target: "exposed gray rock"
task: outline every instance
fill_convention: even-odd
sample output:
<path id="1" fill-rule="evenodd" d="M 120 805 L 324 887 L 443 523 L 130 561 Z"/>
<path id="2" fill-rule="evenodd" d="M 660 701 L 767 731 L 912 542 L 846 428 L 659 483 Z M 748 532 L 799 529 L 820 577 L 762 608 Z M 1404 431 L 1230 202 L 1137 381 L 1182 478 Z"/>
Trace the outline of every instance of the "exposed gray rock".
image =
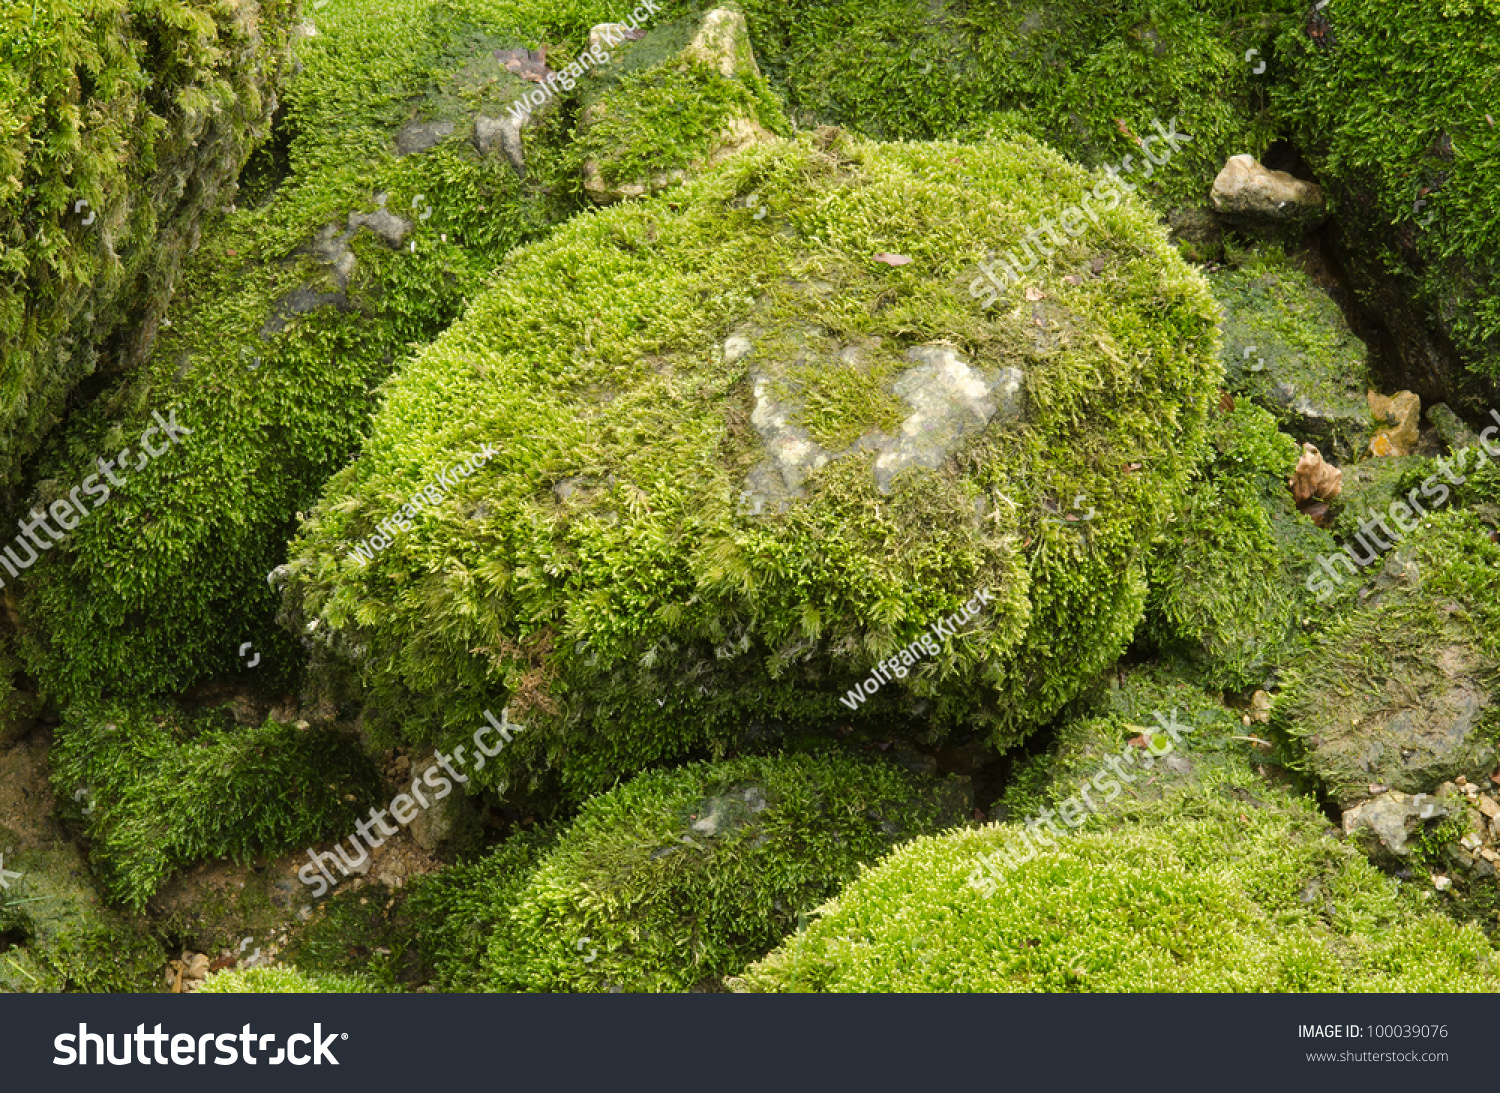
<path id="1" fill-rule="evenodd" d="M 488 156 L 497 151 L 503 154 L 521 178 L 525 178 L 524 148 L 522 143 L 521 130 L 526 121 L 517 121 L 508 116 L 497 120 L 480 114 L 475 120 L 473 142 L 478 152 L 483 156 Z M 527 114 L 524 120 L 529 121 L 533 115 Z"/>
<path id="2" fill-rule="evenodd" d="M 765 443 L 768 459 L 748 473 L 741 501 L 746 512 L 756 516 L 768 510 L 783 512 L 793 499 L 801 497 L 806 478 L 833 459 L 868 452 L 876 453 L 872 470 L 878 489 L 889 494 L 895 475 L 913 466 L 937 469 L 961 443 L 978 435 L 995 419 L 1007 421 L 1020 419 L 1023 408 L 1023 373 L 1013 366 L 987 373 L 959 359 L 955 350 L 946 346 L 920 346 L 907 351 L 906 358 L 916 364 L 896 377 L 892 391 L 912 408 L 896 437 L 871 429 L 849 447 L 834 453 L 822 447 L 796 419 L 801 407 L 794 399 L 777 399 L 770 376 L 761 373 L 754 378 L 755 405 L 750 421 Z M 851 346 L 841 356 L 845 364 L 851 363 Z"/>
<path id="3" fill-rule="evenodd" d="M 427 151 L 452 135 L 456 127 L 454 122 L 446 120 L 432 120 L 430 121 L 412 121 L 403 126 L 396 135 L 397 155 L 402 156 Z"/>
<path id="4" fill-rule="evenodd" d="M 345 240 L 352 237 L 353 233 L 362 227 L 368 228 L 391 249 L 399 249 L 408 234 L 412 231 L 414 226 L 412 222 L 391 213 L 382 207 L 373 212 L 365 214 L 355 213 L 350 214 L 348 222 L 349 227 Z"/>
<path id="5" fill-rule="evenodd" d="M 1342 815 L 1342 826 L 1345 834 L 1357 838 L 1372 857 L 1389 864 L 1409 856 L 1409 840 L 1419 835 L 1430 824 L 1435 824 L 1447 817 L 1449 810 L 1435 797 L 1425 794 L 1411 796 L 1396 790 L 1391 790 L 1344 811 Z"/>

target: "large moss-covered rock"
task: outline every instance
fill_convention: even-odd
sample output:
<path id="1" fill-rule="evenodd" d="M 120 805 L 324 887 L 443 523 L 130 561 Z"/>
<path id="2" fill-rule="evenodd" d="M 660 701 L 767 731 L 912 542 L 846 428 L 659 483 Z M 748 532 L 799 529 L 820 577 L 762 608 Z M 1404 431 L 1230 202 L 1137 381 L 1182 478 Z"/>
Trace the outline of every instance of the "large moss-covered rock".
<path id="1" fill-rule="evenodd" d="M 433 927 L 426 938 L 442 980 L 451 988 L 492 991 L 687 990 L 739 972 L 796 924 L 799 916 L 899 841 L 964 821 L 967 811 L 963 786 L 905 772 L 888 764 L 837 756 L 798 755 L 772 759 L 747 759 L 648 773 L 586 804 L 578 818 L 552 842 L 532 836 L 502 847 L 491 859 L 441 874 L 417 900 Z"/>
<path id="2" fill-rule="evenodd" d="M 934 733 L 977 724 L 1008 745 L 1055 711 L 1124 647 L 1142 611 L 1144 554 L 1200 448 L 1207 403 L 1217 381 L 1216 308 L 1201 278 L 1180 261 L 1151 215 L 1131 201 L 1107 211 L 987 311 L 975 262 L 1097 186 L 1094 178 L 1031 142 L 880 146 L 849 140 L 825 150 L 808 140 L 753 148 L 652 203 L 615 206 L 514 255 L 470 314 L 392 380 L 361 459 L 336 477 L 304 530 L 289 568 L 289 622 L 362 668 L 369 722 L 449 745 L 507 700 L 527 731 L 475 777 L 493 786 L 550 785 L 581 796 L 649 763 L 742 734 L 843 717 L 923 716 Z M 449 492 L 439 504 L 404 513 L 408 524 L 367 562 L 354 552 L 423 485 L 441 480 Z M 848 691 L 893 657 L 898 677 L 862 706 Z M 486 444 L 499 453 L 469 474 L 449 470 Z M 1085 504 L 1098 511 L 1086 524 L 1067 509 Z M 753 192 L 769 211 L 763 218 L 744 206 Z"/>
<path id="3" fill-rule="evenodd" d="M 1430 402 L 1445 400 L 1463 412 L 1478 413 L 1494 405 L 1500 368 L 1500 222 L 1494 215 L 1494 194 L 1500 175 L 1500 133 L 1492 107 L 1495 72 L 1500 66 L 1500 6 L 1492 0 L 1413 6 L 1382 0 L 1348 0 L 1288 25 L 1277 40 L 1277 53 L 1290 78 L 1277 95 L 1277 107 L 1323 183 L 1338 221 L 1348 274 L 1376 328 L 1383 328 L 1390 363 L 1399 369 L 1400 382 Z"/>
<path id="4" fill-rule="evenodd" d="M 197 245 L 203 220 L 224 202 L 251 148 L 264 136 L 277 102 L 276 89 L 289 64 L 288 43 L 296 5 L 279 0 L 227 6 L 195 0 L 155 0 L 75 6 L 44 1 L 0 12 L 0 272 L 0 481 L 10 502 L 25 459 L 59 420 L 71 390 L 92 374 L 134 366 L 150 350 L 184 259 Z"/>
<path id="5" fill-rule="evenodd" d="M 1026 764 L 1007 798 L 1007 821 L 907 842 L 818 909 L 807 926 L 729 985 L 747 991 L 1487 991 L 1500 986 L 1500 959 L 1482 933 L 1419 906 L 1332 831 L 1313 801 L 1278 789 L 1261 773 L 1267 758 L 1243 738 L 1231 715 L 1207 694 L 1159 672 L 1133 674 L 1100 709 L 1063 725 L 1052 753 Z M 1021 839 L 1033 821 L 1067 832 L 1027 857 Z M 1078 801 L 1089 790 L 1094 816 Z"/>
<path id="6" fill-rule="evenodd" d="M 353 0 L 318 11 L 316 32 L 302 36 L 275 137 L 248 168 L 243 206 L 211 224 L 150 358 L 79 411 L 36 469 L 26 504 L 52 505 L 85 483 L 110 489 L 61 544 L 13 581 L 28 670 L 57 698 L 170 693 L 247 666 L 246 640 L 255 643 L 257 683 L 286 684 L 303 658 L 297 643 L 273 627 L 274 594 L 266 576 L 281 560 L 299 510 L 310 507 L 325 479 L 356 453 L 375 402 L 371 392 L 403 355 L 441 331 L 480 288 L 509 249 L 583 203 L 581 193 L 547 192 L 555 177 L 546 155 L 567 133 L 557 110 L 543 111 L 527 130 L 534 161 L 526 183 L 499 148 L 480 148 L 480 118 L 503 117 L 529 83 L 503 63 L 542 36 L 558 44 L 551 63 L 562 66 L 609 6 L 601 0 L 557 11 L 540 4 L 459 5 Z M 188 431 L 166 456 L 148 460 L 141 449 L 158 412 Z M 107 482 L 97 460 L 130 450 Z"/>
<path id="7" fill-rule="evenodd" d="M 1296 992 L 1491 991 L 1500 986 L 1500 960 L 1477 927 L 1460 927 L 1437 912 L 1414 910 L 1357 851 L 1330 838 L 1314 808 L 1289 802 L 1255 808 L 1218 793 L 1193 810 L 1151 823 L 1074 836 L 1055 852 L 1019 865 L 990 897 L 966 883 L 976 861 L 1013 836 L 1001 827 L 923 838 L 904 846 L 819 909 L 816 920 L 735 982 L 737 989 L 756 991 L 947 991 L 980 992 L 1292 991 Z"/>

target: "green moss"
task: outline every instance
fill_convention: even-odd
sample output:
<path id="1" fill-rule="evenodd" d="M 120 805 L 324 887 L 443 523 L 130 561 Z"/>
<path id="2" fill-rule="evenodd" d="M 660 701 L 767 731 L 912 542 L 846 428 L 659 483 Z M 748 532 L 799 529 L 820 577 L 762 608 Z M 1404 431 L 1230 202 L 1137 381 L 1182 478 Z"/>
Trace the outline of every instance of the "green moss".
<path id="1" fill-rule="evenodd" d="M 1465 0 L 1417 7 L 1386 0 L 1351 0 L 1326 14 L 1326 30 L 1314 37 L 1308 24 L 1292 23 L 1283 30 L 1276 45 L 1291 78 L 1277 105 L 1327 190 L 1355 276 L 1352 282 L 1373 314 L 1388 325 L 1392 347 L 1428 374 L 1419 377 L 1458 409 L 1479 413 L 1493 405 L 1494 379 L 1500 376 L 1500 297 L 1495 288 L 1500 259 L 1500 221 L 1495 217 L 1493 196 L 1500 169 L 1500 131 L 1486 117 L 1500 63 L 1500 7 L 1491 0 Z M 1461 366 L 1450 371 L 1445 363 L 1455 352 Z"/>
<path id="2" fill-rule="evenodd" d="M 1332 623 L 1303 661 L 1285 674 L 1286 691 L 1275 711 L 1277 724 L 1307 747 L 1307 766 L 1343 806 L 1368 796 L 1368 783 L 1381 782 L 1408 793 L 1431 792 L 1439 782 L 1462 773 L 1478 781 L 1495 767 L 1496 743 L 1493 716 L 1485 712 L 1500 662 L 1496 626 L 1500 621 L 1500 549 L 1471 511 L 1434 512 L 1379 563 L 1362 572 L 1357 580 L 1367 586 L 1356 609 Z"/>
<path id="3" fill-rule="evenodd" d="M 490 980 L 485 965 L 488 950 L 518 943 L 519 929 L 511 914 L 525 894 L 533 873 L 557 841 L 558 830 L 552 827 L 517 833 L 480 859 L 455 865 L 417 880 L 409 905 L 418 925 L 418 940 L 441 988 L 450 992 L 485 992 Z"/>
<path id="4" fill-rule="evenodd" d="M 367 723 L 447 745 L 508 696 L 527 732 L 480 775 L 491 785 L 554 785 L 581 797 L 646 764 L 725 742 L 755 723 L 807 724 L 848 714 L 837 697 L 931 624 L 988 587 L 996 597 L 978 623 L 855 716 L 926 712 L 936 733 L 979 721 L 1004 745 L 1053 713 L 1126 645 L 1141 611 L 1143 544 L 1152 541 L 1167 502 L 1184 484 L 1216 379 L 1215 309 L 1202 281 L 1181 263 L 1150 216 L 1131 204 L 1107 214 L 1039 279 L 1050 301 L 1035 309 L 1019 295 L 985 313 L 967 291 L 981 253 L 1093 184 L 1089 176 L 1033 144 L 877 146 L 851 142 L 825 153 L 805 141 L 749 150 L 654 202 L 625 205 L 570 223 L 545 243 L 517 252 L 468 316 L 392 380 L 363 458 L 334 479 L 295 549 L 289 619 L 335 652 L 357 658 L 368 690 Z M 834 459 L 808 476 L 805 499 L 758 517 L 742 508 L 747 473 L 767 457 L 751 421 L 756 372 L 777 376 L 820 342 L 887 346 L 889 354 L 940 341 L 990 376 L 1011 365 L 1024 371 L 1024 421 L 997 423 L 935 469 L 911 468 L 880 493 L 867 454 Z M 455 487 L 453 498 L 365 566 L 348 554 L 404 496 L 483 442 L 503 453 Z M 1085 493 L 1100 516 L 1084 529 L 1055 519 L 1056 505 Z M 729 360 L 721 347 L 738 330 L 756 345 L 749 358 Z M 1092 254 L 1100 271 L 1076 285 L 1063 276 Z M 897 269 L 872 261 L 883 250 L 914 258 Z M 742 206 L 753 191 L 771 212 L 758 220 Z"/>
<path id="5" fill-rule="evenodd" d="M 271 720 L 256 728 L 233 728 L 211 713 L 192 719 L 149 703 L 71 708 L 51 756 L 54 791 L 74 818 L 82 820 L 91 842 L 90 860 L 107 895 L 139 910 L 168 875 L 204 858 L 231 857 L 242 862 L 259 853 L 277 854 L 346 833 L 359 815 L 356 804 L 374 799 L 381 788 L 374 769 L 355 744 L 326 732 L 303 731 Z M 88 795 L 74 801 L 79 788 Z"/>
<path id="6" fill-rule="evenodd" d="M 1341 464 L 1365 453 L 1372 424 L 1367 402 L 1367 349 L 1349 330 L 1337 304 L 1315 281 L 1274 246 L 1235 254 L 1235 265 L 1209 274 L 1210 283 L 1225 311 L 1223 357 L 1227 388 L 1236 396 L 1247 397 L 1273 414 L 1281 428 L 1297 440 L 1314 443 L 1330 462 Z"/>
<path id="7" fill-rule="evenodd" d="M 161 0 L 80 6 L 43 2 L 7 5 L 0 15 L 0 272 L 0 480 L 9 495 L 33 449 L 61 418 L 71 390 L 93 374 L 134 364 L 150 342 L 202 220 L 222 203 L 252 146 L 265 135 L 280 79 L 289 65 L 288 42 L 296 5 L 276 0 L 240 8 L 191 0 Z"/>
<path id="8" fill-rule="evenodd" d="M 284 150 L 285 167 L 257 174 L 262 201 L 212 221 L 149 358 L 76 411 L 35 468 L 28 505 L 64 497 L 124 446 L 136 451 L 153 412 L 171 412 L 193 434 L 169 454 L 139 469 L 130 455 L 119 487 L 59 546 L 11 583 L 18 593 L 27 668 L 59 700 L 180 692 L 200 680 L 241 670 L 240 643 L 253 639 L 262 657 L 258 682 L 269 687 L 295 685 L 303 651 L 273 624 L 277 598 L 266 577 L 282 560 L 300 509 L 310 508 L 325 479 L 356 456 L 377 400 L 373 390 L 399 360 L 449 324 L 516 243 L 538 235 L 579 204 L 547 193 L 551 178 L 535 172 L 525 185 L 499 152 L 481 158 L 469 138 L 477 114 L 500 117 L 523 83 L 493 56 L 536 35 L 575 42 L 609 12 L 605 0 L 540 7 L 534 3 L 411 4 L 392 0 L 351 0 L 317 13 L 318 33 L 298 42 L 299 74 L 288 82 L 274 144 Z M 338 269 L 313 254 L 321 232 L 345 233 L 350 214 L 373 214 L 383 208 L 410 221 L 410 231 L 394 249 L 361 227 L 348 242 L 354 265 L 345 286 Z M 429 151 L 398 156 L 395 137 L 409 121 L 451 120 L 455 134 Z M 291 301 L 315 293 L 322 306 L 297 313 Z"/>
<path id="9" fill-rule="evenodd" d="M 28 847 L 13 833 L 0 827 L 0 850 L 7 873 L 16 873 L 0 896 L 0 961 L 0 991 L 34 993 L 69 991 L 102 992 L 145 992 L 159 989 L 166 953 L 160 941 L 140 923 L 104 906 L 90 884 L 87 868 L 79 852 L 67 842 Z"/>
<path id="10" fill-rule="evenodd" d="M 209 975 L 198 988 L 196 993 L 205 994 L 301 993 L 378 993 L 382 988 L 370 979 L 358 976 L 314 976 L 288 967 L 270 966 L 245 970 L 228 969 Z"/>
<path id="11" fill-rule="evenodd" d="M 1332 539 L 1297 512 L 1286 483 L 1298 459 L 1298 446 L 1277 428 L 1272 415 L 1241 398 L 1231 412 L 1217 416 L 1208 457 L 1154 553 L 1150 569 L 1152 585 L 1144 636 L 1161 651 L 1182 657 L 1192 664 L 1206 685 L 1237 690 L 1263 683 L 1271 669 L 1296 659 L 1301 642 L 1301 622 L 1313 613 L 1314 600 L 1304 583 L 1317 556 L 1334 548 Z"/>
<path id="12" fill-rule="evenodd" d="M 1076 833 L 1058 847 L 1009 869 L 989 897 L 970 884 L 981 858 L 1016 837 L 1005 825 L 914 840 L 865 873 L 817 911 L 817 919 L 733 984 L 737 989 L 761 991 L 1293 991 L 1489 991 L 1500 985 L 1500 960 L 1480 931 L 1416 909 L 1356 851 L 1329 837 L 1325 822 L 1309 804 L 1277 796 L 1251 802 L 1223 790 L 1175 799 L 1171 807 L 1149 804 L 1109 831 Z"/>
<path id="13" fill-rule="evenodd" d="M 883 141 L 965 138 L 991 125 L 1010 130 L 1018 126 L 1081 163 L 1098 168 L 1132 154 L 1142 188 L 1167 205 L 1200 202 L 1226 158 L 1240 152 L 1262 153 L 1276 133 L 1263 90 L 1268 77 L 1255 75 L 1243 55 L 1251 47 L 1268 54 L 1271 35 L 1284 19 L 1301 17 L 1301 5 L 1284 1 L 1252 8 L 1239 2 L 1145 4 L 1075 0 L 1044 5 L 1008 0 L 972 6 L 912 0 L 748 0 L 741 4 L 750 23 L 755 54 L 799 125 L 838 124 Z M 1193 141 L 1146 179 L 1139 140 L 1153 134 L 1152 121 L 1174 118 Z M 671 12 L 699 5 L 673 4 Z"/>
<path id="14" fill-rule="evenodd" d="M 398 892 L 387 898 L 375 895 L 380 889 L 362 889 L 334 895 L 319 906 L 315 916 L 280 953 L 279 959 L 296 967 L 301 973 L 318 978 L 355 977 L 368 981 L 368 990 L 398 991 L 413 980 L 425 977 L 419 954 L 413 946 L 414 927 L 405 892 Z"/>
<path id="15" fill-rule="evenodd" d="M 768 949 L 808 909 L 899 840 L 937 829 L 963 815 L 942 784 L 881 764 L 824 754 L 736 760 L 645 774 L 585 804 L 577 819 L 550 844 L 540 839 L 502 848 L 493 859 L 433 881 L 425 905 L 444 914 L 433 937 L 443 981 L 456 989 L 559 991 L 622 989 L 630 991 L 686 990 L 737 972 Z M 478 974 L 471 961 L 482 943 Z"/>
<path id="16" fill-rule="evenodd" d="M 737 58 L 739 72 L 731 78 L 687 50 L 700 21 L 694 16 L 672 22 L 657 22 L 644 40 L 619 46 L 619 59 L 601 71 L 604 77 L 582 97 L 582 125 L 571 151 L 579 163 L 593 162 L 609 186 L 642 182 L 705 162 L 727 137 L 734 122 L 788 135 L 791 131 L 773 94 L 757 71 L 753 57 Z"/>

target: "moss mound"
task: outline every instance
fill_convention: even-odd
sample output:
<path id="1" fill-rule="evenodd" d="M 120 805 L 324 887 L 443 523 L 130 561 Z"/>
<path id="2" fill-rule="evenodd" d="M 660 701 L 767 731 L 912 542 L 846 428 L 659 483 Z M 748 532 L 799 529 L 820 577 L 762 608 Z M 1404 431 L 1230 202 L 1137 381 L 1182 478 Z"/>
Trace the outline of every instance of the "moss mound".
<path id="1" fill-rule="evenodd" d="M 221 203 L 254 144 L 265 135 L 288 58 L 288 37 L 296 6 L 279 0 L 237 7 L 186 0 L 143 0 L 125 5 L 12 4 L 0 16 L 0 271 L 6 273 L 0 291 L 0 483 L 13 488 L 24 460 L 61 417 L 69 392 L 89 375 L 134 365 L 149 348 L 184 258 L 197 245 L 200 223 Z"/>
<path id="2" fill-rule="evenodd" d="M 478 777 L 491 785 L 551 785 L 580 798 L 645 765 L 751 731 L 849 716 L 849 689 L 891 658 L 906 678 L 859 707 L 853 717 L 927 716 L 934 734 L 978 721 L 1006 746 L 1056 710 L 1124 647 L 1141 613 L 1143 551 L 1187 476 L 1217 378 L 1216 309 L 1201 278 L 1180 262 L 1151 216 L 1131 202 L 1108 208 L 1031 278 L 986 312 L 974 263 L 990 245 L 1016 239 L 1097 181 L 1031 142 L 881 146 L 852 141 L 824 150 L 807 140 L 752 148 L 667 196 L 575 220 L 544 243 L 517 252 L 467 316 L 391 380 L 363 458 L 334 478 L 293 551 L 288 622 L 361 667 L 368 723 L 444 744 L 468 736 L 505 694 L 527 731 Z M 367 562 L 353 552 L 418 490 L 442 474 L 450 492 Z M 952 615 L 960 630 L 917 664 L 922 631 Z M 485 444 L 500 453 L 468 477 L 447 470 Z M 1086 525 L 1065 510 L 1086 503 L 1098 511 Z M 881 430 L 899 416 L 901 441 Z M 769 213 L 745 208 L 754 193 Z"/>
<path id="3" fill-rule="evenodd" d="M 731 985 L 748 991 L 1089 991 L 1493 991 L 1500 983 L 1500 959 L 1478 930 L 1417 909 L 1354 850 L 1328 837 L 1326 823 L 1309 805 L 1292 799 L 1246 802 L 1225 790 L 1145 804 L 1109 830 L 1074 834 L 1050 851 L 1012 868 L 990 897 L 968 883 L 981 858 L 1015 839 L 1015 829 L 1000 825 L 917 840 L 898 849 L 819 910 L 817 919 Z"/>
<path id="4" fill-rule="evenodd" d="M 1207 685 L 1237 690 L 1263 683 L 1271 669 L 1295 660 L 1301 641 L 1301 625 L 1316 604 L 1304 581 L 1319 555 L 1333 549 L 1333 539 L 1298 512 L 1286 484 L 1300 451 L 1266 411 L 1241 398 L 1228 413 L 1216 414 L 1207 460 L 1165 532 L 1150 565 L 1151 587 L 1144 635 L 1159 651 L 1183 658 Z"/>
<path id="5" fill-rule="evenodd" d="M 313 976 L 289 967 L 271 966 L 253 968 L 248 970 L 228 969 L 209 975 L 194 993 L 203 994 L 304 993 L 374 993 L 379 990 L 371 981 L 357 976 Z"/>
<path id="6" fill-rule="evenodd" d="M 442 981 L 450 988 L 492 991 L 688 990 L 736 973 L 771 947 L 807 910 L 897 842 L 963 819 L 958 789 L 887 765 L 832 755 L 737 760 L 648 773 L 586 804 L 577 819 L 554 839 L 535 835 L 502 847 L 490 860 L 439 875 L 416 901 L 436 925 L 427 942 Z"/>
<path id="7" fill-rule="evenodd" d="M 1350 331 L 1337 304 L 1313 279 L 1276 248 L 1268 247 L 1235 255 L 1235 265 L 1209 274 L 1210 283 L 1225 312 L 1223 356 L 1227 389 L 1236 396 L 1247 397 L 1273 414 L 1279 426 L 1297 441 L 1314 443 L 1329 462 L 1344 464 L 1365 453 L 1371 429 L 1365 347 Z"/>
<path id="8" fill-rule="evenodd" d="M 204 858 L 231 857 L 242 862 L 259 853 L 277 854 L 347 833 L 359 815 L 357 805 L 375 800 L 381 788 L 376 771 L 356 745 L 328 732 L 302 730 L 270 720 L 260 727 L 234 727 L 212 713 L 194 719 L 147 703 L 74 708 L 61 728 L 52 756 L 54 793 L 73 817 L 82 821 L 91 842 L 90 860 L 107 895 L 140 911 L 164 879 L 178 869 Z"/>

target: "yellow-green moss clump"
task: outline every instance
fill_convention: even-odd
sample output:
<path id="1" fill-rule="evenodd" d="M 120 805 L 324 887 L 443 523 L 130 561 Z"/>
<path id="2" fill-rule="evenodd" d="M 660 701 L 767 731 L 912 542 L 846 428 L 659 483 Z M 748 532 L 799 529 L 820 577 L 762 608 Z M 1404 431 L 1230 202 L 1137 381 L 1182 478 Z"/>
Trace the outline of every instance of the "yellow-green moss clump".
<path id="1" fill-rule="evenodd" d="M 228 969 L 209 975 L 195 992 L 201 994 L 294 993 L 374 993 L 379 989 L 371 982 L 359 976 L 320 976 L 310 975 L 289 967 L 267 966 L 244 970 Z"/>
<path id="2" fill-rule="evenodd" d="M 287 616 L 298 631 L 358 664 L 367 689 L 366 724 L 449 745 L 506 702 L 527 731 L 475 777 L 495 787 L 524 778 L 580 798 L 647 764 L 747 733 L 776 734 L 785 724 L 907 715 L 926 718 L 934 733 L 980 724 L 1004 747 L 1052 714 L 1125 646 L 1142 612 L 1144 556 L 1200 450 L 1208 400 L 1218 381 L 1216 308 L 1201 277 L 1183 265 L 1151 215 L 1133 202 L 1094 205 L 1098 218 L 987 311 L 976 262 L 1079 202 L 1099 181 L 1034 143 L 818 146 L 807 138 L 750 149 L 665 196 L 574 220 L 547 241 L 516 252 L 469 314 L 392 379 L 362 457 L 333 480 L 293 551 Z M 833 373 L 888 372 L 905 414 L 900 440 L 884 432 L 881 400 L 847 399 L 851 420 L 806 419 L 794 380 L 808 363 Z M 486 443 L 499 452 L 366 564 L 351 552 L 416 490 Z M 958 632 L 852 713 L 848 690 L 955 612 Z M 805 432 L 815 424 L 824 439 L 859 435 L 852 449 L 830 452 Z M 1067 517 L 1082 504 L 1097 511 L 1088 523 Z"/>
<path id="3" fill-rule="evenodd" d="M 1500 959 L 1478 929 L 1417 908 L 1355 850 L 1330 837 L 1326 822 L 1310 804 L 1273 795 L 1248 801 L 1227 787 L 1145 808 L 1135 821 L 1066 837 L 1058 848 L 1010 869 L 989 897 L 968 882 L 980 858 L 1015 838 L 1006 825 L 919 839 L 898 849 L 819 910 L 815 920 L 731 985 L 748 991 L 1095 992 L 1180 991 L 1493 991 L 1500 988 Z"/>
<path id="4" fill-rule="evenodd" d="M 964 821 L 970 803 L 961 785 L 907 773 L 888 764 L 834 755 L 744 759 L 645 774 L 587 803 L 576 820 L 557 836 L 528 836 L 504 845 L 489 859 L 440 874 L 412 901 L 418 915 L 430 923 L 423 940 L 445 988 L 483 991 L 659 991 L 711 986 L 763 954 L 812 907 L 899 841 Z"/>
<path id="5" fill-rule="evenodd" d="M 177 693 L 202 679 L 241 670 L 240 643 L 255 640 L 258 682 L 285 685 L 304 656 L 296 641 L 276 629 L 268 573 L 281 562 L 299 510 L 310 507 L 325 479 L 356 454 L 375 403 L 371 391 L 404 355 L 448 325 L 510 249 L 583 200 L 545 193 L 548 177 L 538 169 L 525 184 L 493 139 L 481 153 L 478 118 L 499 119 L 526 83 L 495 55 L 534 43 L 533 33 L 573 49 L 612 5 L 600 0 L 556 10 L 556 5 L 342 0 L 316 13 L 317 34 L 297 39 L 298 75 L 288 81 L 274 136 L 248 167 L 243 206 L 211 223 L 149 359 L 80 408 L 36 468 L 25 504 L 51 504 L 100 471 L 95 461 L 131 448 L 105 503 L 7 588 L 17 593 L 28 670 L 54 698 Z M 157 412 L 171 412 L 190 434 L 167 455 L 143 465 L 138 438 Z"/>
<path id="6" fill-rule="evenodd" d="M 288 63 L 288 35 L 297 5 L 281 0 L 238 6 L 194 0 L 133 0 L 129 3 L 71 5 L 41 0 L 0 10 L 0 274 L 0 478 L 9 499 L 26 457 L 61 418 L 68 393 L 88 376 L 133 366 L 148 351 L 184 258 L 196 244 L 202 219 L 222 202 L 255 142 L 264 136 L 276 101 L 276 87 Z"/>
<path id="7" fill-rule="evenodd" d="M 1228 413 L 1216 412 L 1207 459 L 1166 529 L 1150 563 L 1151 588 L 1144 636 L 1161 652 L 1182 657 L 1205 683 L 1222 688 L 1239 689 L 1261 685 L 1273 669 L 1296 659 L 1304 618 L 1319 613 L 1304 583 L 1318 556 L 1335 548 L 1332 538 L 1297 511 L 1286 482 L 1298 459 L 1298 445 L 1278 429 L 1272 415 L 1242 397 Z"/>

